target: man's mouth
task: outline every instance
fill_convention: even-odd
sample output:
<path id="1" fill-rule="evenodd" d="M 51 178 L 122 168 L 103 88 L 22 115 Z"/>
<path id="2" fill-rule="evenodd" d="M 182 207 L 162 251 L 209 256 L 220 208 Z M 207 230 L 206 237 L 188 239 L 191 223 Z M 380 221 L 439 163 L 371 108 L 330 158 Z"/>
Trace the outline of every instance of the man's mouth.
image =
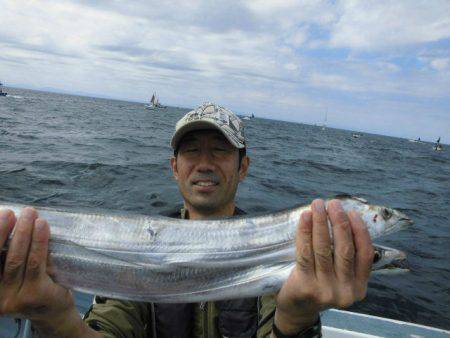
<path id="1" fill-rule="evenodd" d="M 213 181 L 205 181 L 201 180 L 203 181 L 196 181 L 192 184 L 199 186 L 207 187 L 211 186 L 215 186 L 219 184 L 218 183 Z"/>

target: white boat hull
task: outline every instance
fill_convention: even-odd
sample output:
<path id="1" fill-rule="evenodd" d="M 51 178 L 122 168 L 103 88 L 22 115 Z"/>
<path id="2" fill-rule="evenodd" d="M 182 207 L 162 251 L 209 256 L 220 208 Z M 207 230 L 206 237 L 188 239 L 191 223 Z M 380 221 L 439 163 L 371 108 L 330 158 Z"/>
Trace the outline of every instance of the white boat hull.
<path id="1" fill-rule="evenodd" d="M 161 110 L 167 108 L 166 106 L 155 106 L 145 105 L 145 108 L 149 110 Z"/>
<path id="2" fill-rule="evenodd" d="M 322 313 L 323 337 L 328 338 L 373 338 L 378 337 L 397 338 L 412 337 L 410 338 L 429 337 L 450 337 L 450 331 L 427 326 L 374 316 L 358 313 L 333 309 Z"/>

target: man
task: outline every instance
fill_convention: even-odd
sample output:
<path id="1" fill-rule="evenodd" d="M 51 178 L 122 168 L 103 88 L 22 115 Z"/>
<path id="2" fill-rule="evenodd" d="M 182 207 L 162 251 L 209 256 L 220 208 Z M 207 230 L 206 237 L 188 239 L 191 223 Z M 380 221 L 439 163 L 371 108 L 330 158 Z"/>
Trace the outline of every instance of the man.
<path id="1" fill-rule="evenodd" d="M 242 299 L 196 304 L 160 304 L 113 300 L 96 297 L 95 302 L 82 321 L 75 308 L 72 293 L 53 282 L 47 271 L 47 251 L 49 228 L 45 220 L 39 219 L 34 209 L 26 208 L 17 220 L 12 211 L 1 211 L 0 216 L 0 249 L 15 224 L 16 228 L 0 278 L 0 315 L 6 315 L 29 318 L 43 337 L 255 337 L 313 337 L 320 336 L 319 312 L 330 307 L 346 307 L 364 298 L 373 255 L 373 250 L 368 232 L 361 219 L 354 213 L 345 213 L 337 200 L 330 202 L 326 211 L 322 200 L 315 200 L 312 204 L 312 211 L 303 213 L 299 222 L 296 240 L 297 264 L 277 295 L 268 295 L 255 299 Z M 246 144 L 241 121 L 231 111 L 213 104 L 205 104 L 185 115 L 177 124 L 171 144 L 175 152 L 170 163 L 184 201 L 184 207 L 171 216 L 189 219 L 206 219 L 212 217 L 227 217 L 244 213 L 235 206 L 235 196 L 238 185 L 246 176 L 250 162 L 246 152 Z M 327 223 L 328 217 L 333 226 L 333 244 L 330 239 Z"/>

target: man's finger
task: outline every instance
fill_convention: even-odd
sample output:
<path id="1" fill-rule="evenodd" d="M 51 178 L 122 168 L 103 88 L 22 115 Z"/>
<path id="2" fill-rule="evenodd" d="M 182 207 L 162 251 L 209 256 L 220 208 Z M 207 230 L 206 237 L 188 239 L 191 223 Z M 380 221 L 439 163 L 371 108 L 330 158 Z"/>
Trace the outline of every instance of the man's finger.
<path id="1" fill-rule="evenodd" d="M 355 251 L 352 232 L 349 218 L 338 200 L 333 200 L 328 203 L 328 212 L 332 225 L 334 245 L 334 266 L 337 278 L 344 283 L 354 280 Z"/>
<path id="2" fill-rule="evenodd" d="M 10 210 L 0 210 L 0 250 L 2 249 L 5 244 L 11 232 L 14 227 L 16 220 L 14 213 Z"/>
<path id="3" fill-rule="evenodd" d="M 315 259 L 315 270 L 317 275 L 324 274 L 328 276 L 333 272 L 333 258 L 330 237 L 328 227 L 328 218 L 323 200 L 317 199 L 312 202 L 312 211 L 313 227 L 312 231 L 313 237 L 313 248 Z"/>
<path id="4" fill-rule="evenodd" d="M 14 213 L 10 210 L 0 210 L 0 278 L 1 280 L 3 270 L 3 266 L 6 258 L 6 251 L 2 253 L 2 249 L 3 249 L 16 221 Z"/>
<path id="5" fill-rule="evenodd" d="M 296 236 L 296 259 L 297 265 L 301 271 L 308 272 L 314 272 L 314 257 L 312 247 L 312 213 L 309 211 L 305 211 L 301 214 Z"/>
<path id="6" fill-rule="evenodd" d="M 35 279 L 42 274 L 46 272 L 47 255 L 48 249 L 49 229 L 48 225 L 46 221 L 38 218 L 35 223 L 32 236 L 32 240 L 28 257 L 25 274 L 25 278 L 31 280 Z"/>
<path id="7" fill-rule="evenodd" d="M 369 233 L 367 228 L 360 216 L 354 211 L 349 212 L 350 223 L 353 235 L 356 253 L 355 262 L 355 275 L 358 294 L 357 295 L 359 300 L 364 298 L 373 261 L 374 251 Z"/>
<path id="8" fill-rule="evenodd" d="M 2 280 L 4 284 L 15 284 L 18 289 L 22 283 L 32 234 L 34 221 L 38 215 L 34 208 L 25 208 L 22 212 L 16 224 L 13 237 L 10 243 L 5 263 Z"/>

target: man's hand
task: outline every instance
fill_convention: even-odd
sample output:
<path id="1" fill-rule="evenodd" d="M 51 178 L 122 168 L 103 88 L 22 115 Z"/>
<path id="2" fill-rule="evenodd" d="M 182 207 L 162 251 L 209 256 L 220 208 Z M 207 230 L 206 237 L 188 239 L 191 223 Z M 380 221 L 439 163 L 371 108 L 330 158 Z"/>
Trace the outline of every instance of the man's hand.
<path id="1" fill-rule="evenodd" d="M 18 219 L 11 210 L 0 210 L 0 252 L 3 247 L 13 228 L 15 228 L 13 237 L 10 242 L 5 261 L 0 260 L 0 316 L 9 316 L 30 319 L 43 337 L 88 337 L 80 333 L 86 330 L 75 306 L 74 299 L 71 292 L 53 281 L 47 271 L 48 242 L 50 234 L 49 227 L 46 221 L 38 218 L 36 210 L 32 208 L 25 208 Z"/>
<path id="2" fill-rule="evenodd" d="M 323 200 L 316 200 L 312 202 L 311 212 L 302 212 L 297 230 L 296 243 L 297 264 L 277 295 L 277 307 L 275 315 L 275 324 L 284 334 L 294 334 L 311 325 L 317 320 L 320 311 L 333 307 L 344 308 L 365 297 L 374 253 L 369 234 L 365 225 L 357 213 L 353 212 L 346 213 L 338 200 L 330 201 L 326 212 Z M 333 242 L 330 237 L 327 223 L 329 217 L 332 225 Z"/>

